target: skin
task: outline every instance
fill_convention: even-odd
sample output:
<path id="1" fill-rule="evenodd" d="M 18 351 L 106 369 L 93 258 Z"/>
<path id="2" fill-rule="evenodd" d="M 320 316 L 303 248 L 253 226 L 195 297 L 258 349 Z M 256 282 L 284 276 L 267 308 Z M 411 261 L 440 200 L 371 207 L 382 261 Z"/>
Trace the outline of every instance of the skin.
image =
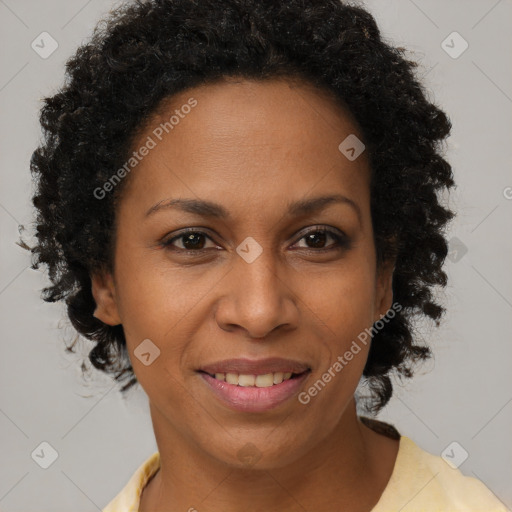
<path id="1" fill-rule="evenodd" d="M 265 82 L 229 79 L 181 92 L 166 103 L 162 116 L 153 118 L 138 140 L 141 146 L 154 129 L 192 97 L 199 102 L 133 170 L 118 206 L 114 272 L 96 272 L 92 277 L 92 290 L 97 305 L 95 316 L 110 325 L 122 324 L 135 374 L 149 398 L 151 415 L 162 466 L 143 491 L 140 506 L 141 512 L 203 510 L 212 512 L 333 510 L 370 511 L 378 501 L 392 474 L 399 443 L 369 429 L 357 419 L 354 394 L 368 356 L 368 344 L 305 406 L 294 397 L 276 408 L 262 413 L 234 412 L 217 399 L 196 371 L 202 365 L 223 359 L 243 357 L 257 359 L 275 356 L 305 361 L 312 370 L 300 391 L 306 390 L 350 347 L 353 340 L 391 308 L 393 261 L 377 266 L 370 209 L 370 173 L 366 152 L 351 162 L 337 148 L 350 133 L 364 139 L 350 113 L 326 92 L 304 82 L 278 79 Z M 207 199 L 223 206 L 232 216 L 226 220 L 166 208 L 146 217 L 145 212 L 158 202 L 173 198 Z M 356 205 L 333 203 L 321 210 L 296 217 L 287 214 L 288 202 L 341 193 Z M 166 248 L 161 244 L 189 226 L 207 234 L 198 238 L 203 255 L 178 253 L 192 247 L 181 237 Z M 252 264 L 240 257 L 235 249 L 250 235 L 264 250 Z M 148 337 L 162 351 L 148 367 L 132 353 Z M 331 236 L 310 240 L 304 237 L 321 227 L 336 228 L 347 236 L 350 244 L 340 247 Z M 249 467 L 236 454 L 248 443 L 253 443 L 261 458 Z"/>

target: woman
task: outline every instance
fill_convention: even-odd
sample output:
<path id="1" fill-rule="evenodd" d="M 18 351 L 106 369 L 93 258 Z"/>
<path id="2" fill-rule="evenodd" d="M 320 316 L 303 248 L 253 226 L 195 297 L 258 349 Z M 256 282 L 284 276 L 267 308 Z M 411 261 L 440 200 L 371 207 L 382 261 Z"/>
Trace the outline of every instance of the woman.
<path id="1" fill-rule="evenodd" d="M 454 214 L 439 203 L 438 193 L 453 186 L 452 169 L 439 152 L 439 144 L 450 134 L 450 121 L 440 109 L 428 101 L 401 49 L 386 45 L 370 13 L 334 0 L 202 0 L 138 1 L 116 10 L 67 64 L 68 81 L 56 95 L 46 99 L 40 118 L 47 138 L 33 154 L 32 167 L 38 186 L 33 202 L 38 210 L 38 245 L 34 247 L 35 265 L 47 264 L 53 285 L 45 289 L 45 301 L 66 300 L 70 320 L 78 332 L 97 343 L 90 355 L 91 364 L 125 382 L 123 392 L 138 381 L 147 394 L 158 448 L 103 511 L 281 511 L 506 510 L 484 485 L 423 450 L 390 425 L 357 414 L 358 406 L 373 415 L 384 407 L 392 395 L 391 373 L 412 377 L 412 365 L 430 357 L 430 349 L 413 338 L 413 315 L 438 321 L 444 311 L 432 296 L 433 286 L 447 284 L 442 266 L 448 250 L 442 230 Z M 360 379 L 368 383 L 372 396 L 355 400 Z"/>

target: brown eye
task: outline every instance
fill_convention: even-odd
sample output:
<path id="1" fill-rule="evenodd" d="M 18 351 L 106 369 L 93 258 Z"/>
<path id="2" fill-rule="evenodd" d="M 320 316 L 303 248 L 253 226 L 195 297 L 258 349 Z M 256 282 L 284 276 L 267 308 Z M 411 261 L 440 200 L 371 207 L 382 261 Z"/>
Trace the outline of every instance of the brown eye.
<path id="1" fill-rule="evenodd" d="M 163 246 L 173 250 L 182 251 L 189 251 L 191 252 L 198 251 L 198 252 L 205 249 L 206 239 L 211 240 L 206 234 L 200 231 L 187 231 L 189 232 L 182 233 L 162 243 Z M 175 241 L 181 244 L 181 248 L 179 245 L 175 245 Z"/>
<path id="2" fill-rule="evenodd" d="M 321 249 L 319 248 L 324 248 L 325 243 L 328 238 L 328 235 L 324 232 L 317 232 L 306 235 L 304 238 L 309 246 L 309 247 L 316 248 Z"/>
<path id="3" fill-rule="evenodd" d="M 302 246 L 301 248 L 311 249 L 320 251 L 324 250 L 337 249 L 341 247 L 348 247 L 348 240 L 345 235 L 342 235 L 337 232 L 325 228 L 319 229 L 317 228 L 303 236 L 299 241 L 305 240 L 306 247 Z M 329 238 L 333 239 L 334 243 L 326 247 L 326 244 Z"/>
<path id="4" fill-rule="evenodd" d="M 185 249 L 200 249 L 204 248 L 205 242 L 203 234 L 196 233 L 192 234 L 188 234 L 181 237 L 183 241 L 183 245 Z"/>
<path id="5" fill-rule="evenodd" d="M 317 228 L 302 236 L 299 242 L 304 240 L 307 246 L 299 246 L 300 249 L 308 249 L 314 252 L 319 252 L 339 249 L 342 248 L 348 248 L 349 244 L 349 240 L 343 233 L 324 228 Z M 177 252 L 200 253 L 205 251 L 210 248 L 218 247 L 207 234 L 201 231 L 193 230 L 189 230 L 173 237 L 163 242 L 162 245 L 170 250 Z M 212 247 L 206 247 L 208 240 L 212 242 Z M 329 239 L 334 240 L 334 243 L 327 245 Z"/>

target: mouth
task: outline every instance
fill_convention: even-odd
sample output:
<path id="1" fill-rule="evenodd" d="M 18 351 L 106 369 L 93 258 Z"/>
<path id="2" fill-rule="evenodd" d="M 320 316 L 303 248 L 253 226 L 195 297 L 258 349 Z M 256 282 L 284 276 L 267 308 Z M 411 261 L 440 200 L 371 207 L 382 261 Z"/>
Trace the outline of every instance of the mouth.
<path id="1" fill-rule="evenodd" d="M 202 372 L 221 382 L 226 382 L 232 385 L 244 387 L 250 387 L 265 388 L 281 384 L 282 382 L 302 376 L 305 372 L 298 373 L 288 372 L 272 372 L 258 375 L 233 373 L 217 373 L 211 374 L 207 372 Z"/>
<path id="2" fill-rule="evenodd" d="M 311 372 L 311 368 L 306 364 L 278 358 L 255 361 L 244 359 L 235 359 L 223 361 L 202 367 L 197 371 L 208 388 L 222 404 L 233 410 L 247 412 L 264 412 L 274 408 L 289 400 L 299 392 L 304 382 Z"/>

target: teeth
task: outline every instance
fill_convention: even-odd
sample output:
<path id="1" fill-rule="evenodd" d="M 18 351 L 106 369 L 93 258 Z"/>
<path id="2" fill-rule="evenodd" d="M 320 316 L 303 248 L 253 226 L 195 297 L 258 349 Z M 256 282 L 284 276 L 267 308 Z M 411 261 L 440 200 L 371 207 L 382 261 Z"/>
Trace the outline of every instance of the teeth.
<path id="1" fill-rule="evenodd" d="M 227 373 L 225 377 L 227 383 L 228 382 L 230 384 L 238 385 L 239 378 L 238 374 Z"/>
<path id="2" fill-rule="evenodd" d="M 255 379 L 255 386 L 258 387 L 269 387 L 273 385 L 274 384 L 273 379 L 273 375 L 271 372 L 270 374 L 258 375 Z"/>
<path id="3" fill-rule="evenodd" d="M 284 373 L 282 372 L 278 372 L 274 373 L 270 373 L 262 375 L 258 375 L 227 373 L 215 373 L 215 379 L 226 382 L 230 384 L 237 385 L 244 387 L 269 387 L 273 385 L 282 383 L 283 381 L 291 378 L 292 374 L 291 372 Z"/>
<path id="4" fill-rule="evenodd" d="M 278 372 L 273 374 L 273 384 L 278 384 L 282 382 L 284 377 L 284 373 L 280 372 Z"/>
<path id="5" fill-rule="evenodd" d="M 238 376 L 238 385 L 241 386 L 245 387 L 254 386 L 255 384 L 255 380 L 256 380 L 254 375 L 245 375 L 243 374 Z"/>

